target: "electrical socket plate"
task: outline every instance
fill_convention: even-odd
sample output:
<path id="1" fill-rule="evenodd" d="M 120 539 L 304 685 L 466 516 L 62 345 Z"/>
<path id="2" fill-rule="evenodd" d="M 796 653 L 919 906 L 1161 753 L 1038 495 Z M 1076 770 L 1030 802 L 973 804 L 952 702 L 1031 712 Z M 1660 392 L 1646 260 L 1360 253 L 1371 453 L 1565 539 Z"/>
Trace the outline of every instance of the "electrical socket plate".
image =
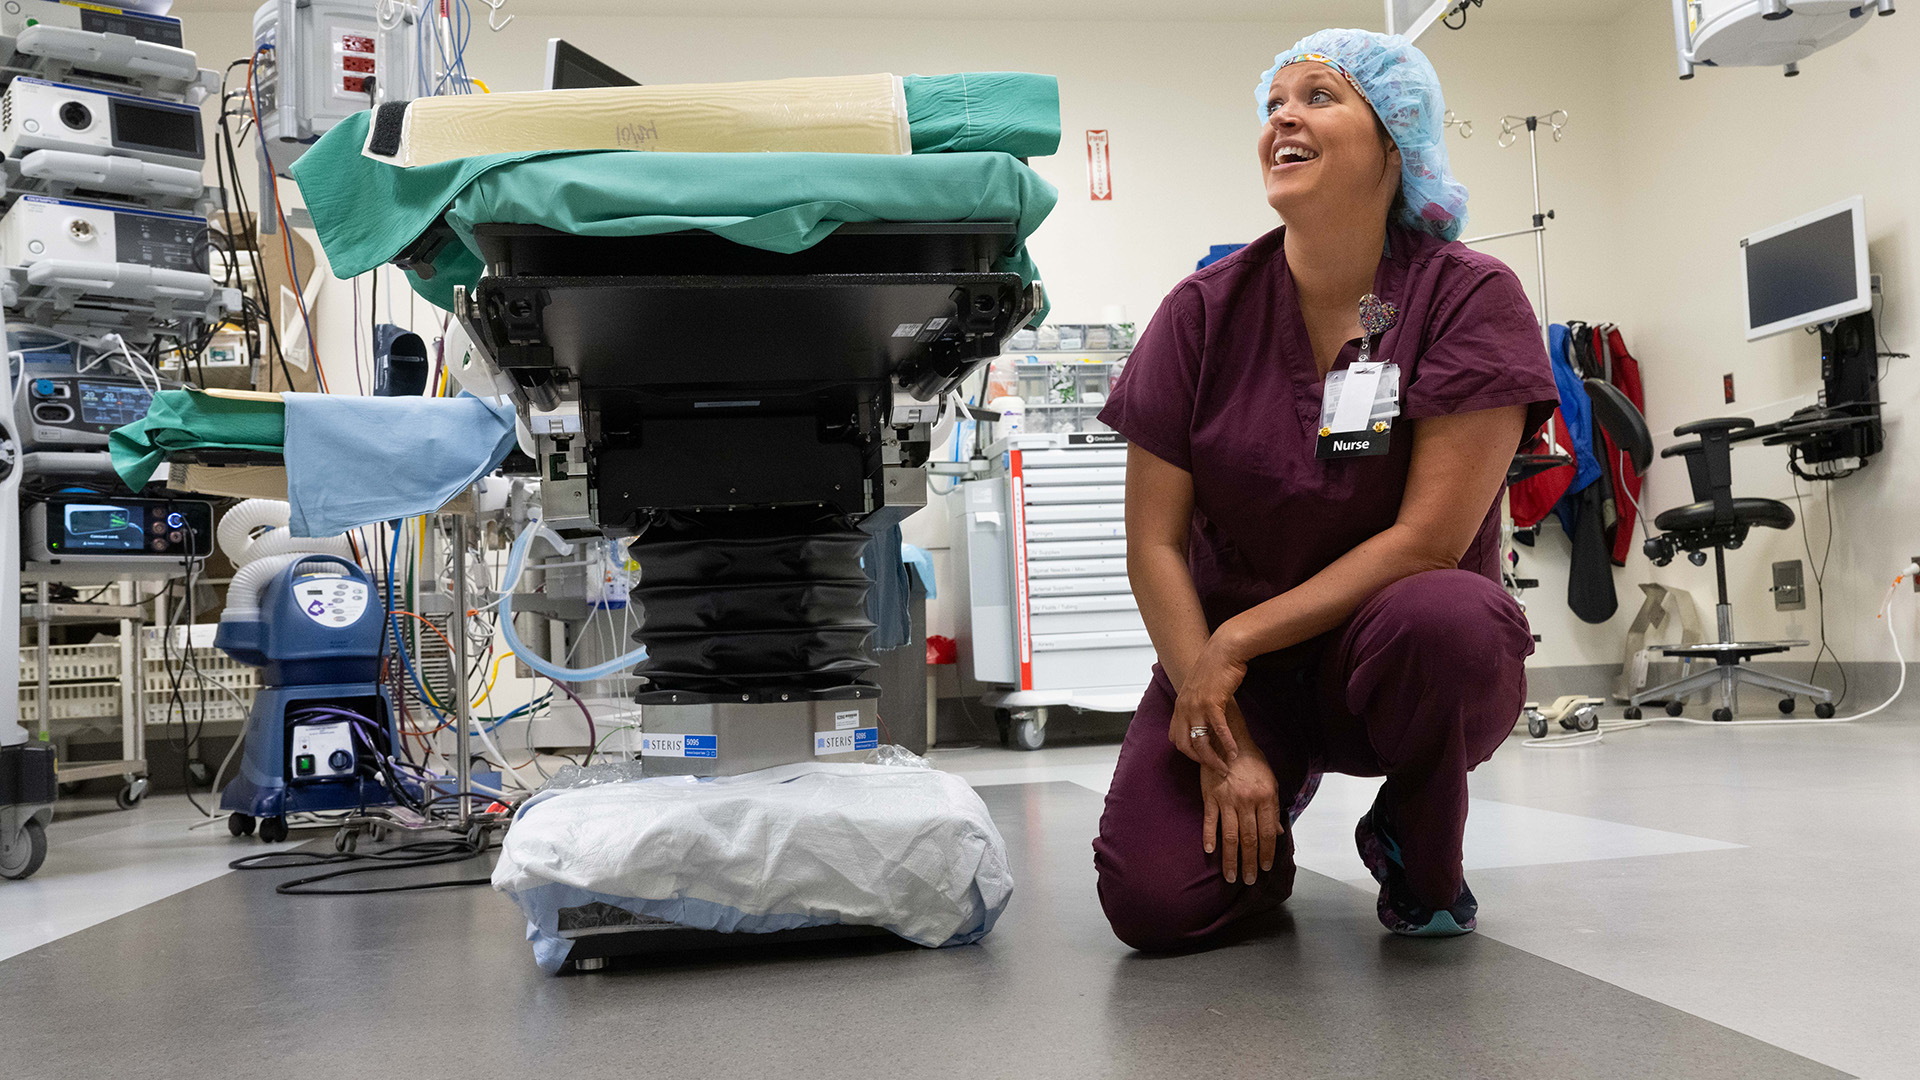
<path id="1" fill-rule="evenodd" d="M 1882 295 L 1883 290 L 1882 279 L 1882 275 L 1878 273 L 1872 273 L 1870 276 L 1870 294 L 1876 296 Z"/>
<path id="2" fill-rule="evenodd" d="M 1911 580 L 1913 589 L 1916 593 L 1920 593 L 1920 575 L 1914 575 Z M 1920 563 L 1920 556 L 1914 556 L 1910 558 L 1910 563 Z"/>

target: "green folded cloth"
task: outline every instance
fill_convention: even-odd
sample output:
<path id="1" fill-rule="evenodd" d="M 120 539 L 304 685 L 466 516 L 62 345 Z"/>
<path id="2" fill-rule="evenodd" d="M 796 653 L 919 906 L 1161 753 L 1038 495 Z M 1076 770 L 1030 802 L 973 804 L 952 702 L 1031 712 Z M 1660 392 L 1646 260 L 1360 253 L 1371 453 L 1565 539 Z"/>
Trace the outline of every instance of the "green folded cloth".
<path id="1" fill-rule="evenodd" d="M 1018 72 L 978 72 L 936 76 L 907 76 L 902 79 L 909 122 L 912 149 L 915 154 L 963 151 L 997 152 L 1022 157 L 1048 156 L 1058 151 L 1061 134 L 1058 83 L 1056 77 Z"/>
<path id="2" fill-rule="evenodd" d="M 471 232 L 479 224 L 527 224 L 588 236 L 641 236 L 702 228 L 747 246 L 789 254 L 809 248 L 847 221 L 1009 221 L 1018 232 L 996 265 L 1030 283 L 1039 277 L 1024 243 L 1057 202 L 1056 189 L 1013 157 L 1001 152 L 948 152 L 910 155 L 653 153 L 624 150 L 485 155 L 404 169 L 362 155 L 369 114 L 362 112 L 339 123 L 302 156 L 292 168 L 335 276 L 353 278 L 395 258 L 443 216 L 461 242 L 437 253 L 428 280 L 409 273 L 417 293 L 450 311 L 455 286 L 474 287 L 483 269 Z M 961 125 L 938 138 L 962 146 L 972 137 Z"/>
<path id="3" fill-rule="evenodd" d="M 285 406 L 280 402 L 236 399 L 212 396 L 196 390 L 168 390 L 154 394 L 147 416 L 108 433 L 112 465 L 132 491 L 141 490 L 172 451 L 191 449 L 227 449 L 281 452 L 285 438 Z"/>

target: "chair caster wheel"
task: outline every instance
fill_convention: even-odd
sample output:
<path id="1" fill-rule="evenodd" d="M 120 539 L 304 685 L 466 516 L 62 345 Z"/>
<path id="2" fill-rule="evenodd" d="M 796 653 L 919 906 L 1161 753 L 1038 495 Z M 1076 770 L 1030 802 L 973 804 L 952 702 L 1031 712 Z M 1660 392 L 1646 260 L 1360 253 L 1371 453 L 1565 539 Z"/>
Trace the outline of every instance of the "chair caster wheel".
<path id="1" fill-rule="evenodd" d="M 1815 716 L 1821 719 L 1829 719 L 1835 715 L 1836 710 L 1834 704 L 1822 702 L 1815 705 Z"/>
<path id="2" fill-rule="evenodd" d="M 277 843 L 287 840 L 289 833 L 289 829 L 283 816 L 259 819 L 257 829 L 257 834 L 264 843 Z"/>
<path id="3" fill-rule="evenodd" d="M 1535 740 L 1545 738 L 1548 732 L 1548 723 L 1544 716 L 1533 710 L 1528 710 L 1525 717 L 1528 735 Z"/>
<path id="4" fill-rule="evenodd" d="M 1780 712 L 1784 715 L 1792 715 L 1796 707 L 1796 699 L 1790 696 L 1779 699 L 1778 706 Z"/>
<path id="5" fill-rule="evenodd" d="M 1676 699 L 1667 702 L 1665 706 L 1665 711 L 1668 716 L 1673 717 L 1678 717 L 1682 715 L 1684 711 L 1684 702 L 1680 700 Z"/>
<path id="6" fill-rule="evenodd" d="M 1640 720 L 1643 716 L 1642 710 L 1636 706 L 1628 706 L 1623 713 L 1623 718 L 1627 720 Z"/>
<path id="7" fill-rule="evenodd" d="M 148 782 L 146 778 L 140 777 L 128 782 L 121 790 L 116 793 L 115 800 L 116 806 L 122 810 L 130 810 L 141 802 L 148 790 Z"/>
<path id="8" fill-rule="evenodd" d="M 228 824 L 230 836 L 241 837 L 251 835 L 255 832 L 256 823 L 254 818 L 249 815 L 238 813 L 229 815 Z"/>
<path id="9" fill-rule="evenodd" d="M 1730 709 L 1722 707 L 1714 709 L 1712 713 L 1712 719 L 1716 722 L 1724 723 L 1732 721 L 1733 717 L 1733 713 Z"/>
<path id="10" fill-rule="evenodd" d="M 358 831 L 343 827 L 336 831 L 333 844 L 336 852 L 343 854 L 353 854 L 357 846 Z"/>

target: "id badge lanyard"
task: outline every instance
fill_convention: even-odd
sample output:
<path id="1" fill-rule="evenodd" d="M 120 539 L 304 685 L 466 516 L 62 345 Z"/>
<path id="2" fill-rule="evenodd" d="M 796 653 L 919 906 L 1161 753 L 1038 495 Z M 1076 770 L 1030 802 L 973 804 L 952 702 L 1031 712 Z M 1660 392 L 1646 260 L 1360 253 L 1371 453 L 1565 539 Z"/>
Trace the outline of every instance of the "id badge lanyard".
<path id="1" fill-rule="evenodd" d="M 1359 356 L 1347 369 L 1331 372 L 1325 380 L 1315 457 L 1323 460 L 1384 455 L 1389 451 L 1392 422 L 1399 412 L 1399 367 L 1390 360 L 1374 361 L 1370 355 L 1375 340 L 1396 324 L 1398 313 L 1396 306 L 1370 293 L 1360 300 L 1360 321 L 1363 332 Z"/>

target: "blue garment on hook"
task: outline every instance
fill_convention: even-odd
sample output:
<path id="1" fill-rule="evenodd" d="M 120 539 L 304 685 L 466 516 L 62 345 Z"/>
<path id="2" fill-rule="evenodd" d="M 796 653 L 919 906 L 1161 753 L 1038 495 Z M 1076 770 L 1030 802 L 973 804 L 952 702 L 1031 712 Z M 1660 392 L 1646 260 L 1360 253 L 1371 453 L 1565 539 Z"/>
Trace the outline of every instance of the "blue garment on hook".
<path id="1" fill-rule="evenodd" d="M 464 392 L 459 398 L 371 397 L 286 392 L 286 459 L 291 533 L 297 537 L 331 536 L 358 526 L 434 512 L 468 486 L 497 467 L 515 445 L 515 410 L 509 401 L 496 405 Z"/>
<path id="2" fill-rule="evenodd" d="M 1581 377 L 1573 368 L 1569 354 L 1570 332 L 1563 324 L 1554 324 L 1548 329 L 1552 370 L 1558 391 L 1561 414 L 1569 433 L 1572 445 L 1559 448 L 1574 458 L 1575 477 L 1553 509 L 1569 536 L 1574 534 L 1581 501 L 1580 493 L 1604 476 L 1604 470 L 1594 451 L 1594 428 L 1590 402 Z"/>

